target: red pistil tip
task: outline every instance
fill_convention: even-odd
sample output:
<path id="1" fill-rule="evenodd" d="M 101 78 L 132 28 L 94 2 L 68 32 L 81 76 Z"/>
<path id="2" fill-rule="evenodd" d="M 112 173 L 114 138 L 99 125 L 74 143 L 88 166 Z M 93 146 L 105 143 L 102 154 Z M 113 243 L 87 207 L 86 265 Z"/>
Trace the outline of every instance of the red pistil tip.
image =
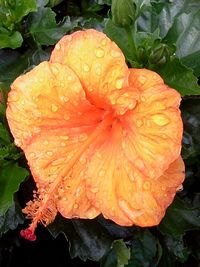
<path id="1" fill-rule="evenodd" d="M 30 241 L 35 241 L 36 240 L 36 236 L 30 228 L 26 228 L 28 229 L 22 230 L 20 231 L 20 235 L 24 238 Z"/>

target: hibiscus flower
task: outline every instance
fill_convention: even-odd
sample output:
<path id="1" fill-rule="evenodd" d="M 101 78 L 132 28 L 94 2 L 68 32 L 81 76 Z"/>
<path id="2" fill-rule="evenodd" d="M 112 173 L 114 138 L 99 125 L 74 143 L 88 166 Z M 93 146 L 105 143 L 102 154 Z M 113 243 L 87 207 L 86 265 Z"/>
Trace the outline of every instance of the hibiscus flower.
<path id="1" fill-rule="evenodd" d="M 79 218 L 92 219 L 100 214 L 122 226 L 151 226 L 159 224 L 182 182 L 184 178 L 184 164 L 180 156 L 182 136 L 182 122 L 179 107 L 181 98 L 178 92 L 164 84 L 162 78 L 154 72 L 146 69 L 128 69 L 123 54 L 116 44 L 102 33 L 91 29 L 84 31 L 78 31 L 70 35 L 65 36 L 57 43 L 49 61 L 43 62 L 27 73 L 17 78 L 13 83 L 8 97 L 7 116 L 8 122 L 16 143 L 24 152 L 38 189 L 34 196 L 34 200 L 28 202 L 24 212 L 32 221 L 28 229 L 21 232 L 22 236 L 30 240 L 36 240 L 34 232 L 38 223 L 42 223 L 46 226 L 54 220 L 58 211 L 66 218 Z"/>

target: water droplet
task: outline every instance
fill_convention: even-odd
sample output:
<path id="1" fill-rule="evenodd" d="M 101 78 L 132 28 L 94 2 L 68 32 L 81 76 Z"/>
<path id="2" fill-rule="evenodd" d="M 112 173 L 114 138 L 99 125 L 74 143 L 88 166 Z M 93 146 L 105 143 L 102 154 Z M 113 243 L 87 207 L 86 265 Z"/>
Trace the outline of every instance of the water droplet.
<path id="1" fill-rule="evenodd" d="M 100 177 L 103 177 L 105 174 L 106 173 L 104 169 L 101 169 L 98 174 Z"/>
<path id="2" fill-rule="evenodd" d="M 101 67 L 97 67 L 95 70 L 95 71 L 97 75 L 101 75 Z"/>
<path id="3" fill-rule="evenodd" d="M 59 137 L 63 140 L 68 140 L 69 138 L 69 136 L 67 135 L 63 136 L 61 136 Z"/>
<path id="4" fill-rule="evenodd" d="M 66 143 L 62 142 L 61 141 L 61 146 L 64 147 L 66 146 Z"/>
<path id="5" fill-rule="evenodd" d="M 111 49 L 111 56 L 114 58 L 120 57 L 121 56 L 120 52 L 113 49 L 112 51 Z"/>
<path id="6" fill-rule="evenodd" d="M 154 74 L 154 75 L 151 77 L 155 80 L 159 79 L 159 76 Z"/>
<path id="7" fill-rule="evenodd" d="M 57 112 L 58 108 L 59 107 L 54 104 L 52 104 L 51 107 L 51 109 L 53 112 Z"/>
<path id="8" fill-rule="evenodd" d="M 61 47 L 59 43 L 58 42 L 55 46 L 56 51 L 57 50 L 60 50 Z"/>
<path id="9" fill-rule="evenodd" d="M 133 173 L 130 173 L 129 176 L 129 178 L 132 182 L 135 181 L 135 177 Z"/>
<path id="10" fill-rule="evenodd" d="M 97 152 L 96 155 L 98 159 L 102 159 L 102 154 L 99 152 Z"/>
<path id="11" fill-rule="evenodd" d="M 140 169 L 144 169 L 145 166 L 143 160 L 139 158 L 135 160 L 135 165 Z"/>
<path id="12" fill-rule="evenodd" d="M 107 39 L 105 38 L 101 40 L 101 45 L 105 46 L 107 42 Z"/>
<path id="13" fill-rule="evenodd" d="M 61 87 L 65 87 L 65 85 L 63 82 L 61 83 L 60 84 Z"/>
<path id="14" fill-rule="evenodd" d="M 90 68 L 88 64 L 84 64 L 83 66 L 83 70 L 86 72 L 89 72 Z"/>
<path id="15" fill-rule="evenodd" d="M 158 115 L 153 115 L 152 118 L 155 124 L 157 124 L 159 126 L 163 126 L 167 125 L 170 121 L 166 115 L 162 114 L 156 114 Z"/>
<path id="16" fill-rule="evenodd" d="M 183 191 L 183 185 L 181 184 L 177 189 L 178 193 L 179 192 Z"/>
<path id="17" fill-rule="evenodd" d="M 142 103 L 143 102 L 147 101 L 146 100 L 146 99 L 143 95 L 141 98 Z"/>
<path id="18" fill-rule="evenodd" d="M 136 124 L 139 128 L 140 127 L 143 125 L 143 121 L 141 119 L 137 119 L 139 120 L 136 120 Z"/>
<path id="19" fill-rule="evenodd" d="M 116 100 L 115 99 L 111 99 L 111 104 L 114 105 L 116 104 Z"/>
<path id="20" fill-rule="evenodd" d="M 18 101 L 19 99 L 18 93 L 14 91 L 11 93 L 12 97 L 12 101 Z"/>
<path id="21" fill-rule="evenodd" d="M 154 178 L 155 177 L 155 173 L 154 170 L 150 170 L 149 172 L 149 176 L 150 178 Z"/>
<path id="22" fill-rule="evenodd" d="M 101 58 L 103 57 L 105 52 L 104 51 L 103 49 L 99 48 L 95 50 L 95 53 L 96 57 Z"/>
<path id="23" fill-rule="evenodd" d="M 77 209 L 79 206 L 76 202 L 74 205 L 74 209 Z"/>
<path id="24" fill-rule="evenodd" d="M 99 190 L 100 189 L 96 187 L 92 187 L 94 188 L 91 188 L 91 192 L 93 193 L 97 193 Z"/>
<path id="25" fill-rule="evenodd" d="M 46 139 L 43 143 L 44 145 L 48 145 L 49 143 Z"/>
<path id="26" fill-rule="evenodd" d="M 70 35 L 66 36 L 66 40 L 69 41 L 73 40 L 72 39 L 72 37 L 73 36 Z"/>
<path id="27" fill-rule="evenodd" d="M 162 134 L 161 138 L 162 137 L 164 139 L 168 138 L 167 137 L 167 135 L 166 134 Z"/>
<path id="28" fill-rule="evenodd" d="M 116 80 L 116 81 L 115 85 L 116 89 L 122 89 L 123 85 L 124 79 L 120 79 Z"/>
<path id="29" fill-rule="evenodd" d="M 60 98 L 62 102 L 68 102 L 69 100 L 69 98 L 65 96 L 61 96 Z"/>
<path id="30" fill-rule="evenodd" d="M 139 82 L 142 84 L 144 84 L 147 80 L 147 78 L 143 75 L 141 75 L 137 78 L 139 78 Z"/>
<path id="31" fill-rule="evenodd" d="M 81 157 L 79 160 L 81 164 L 85 164 L 87 161 L 85 157 Z"/>
<path id="32" fill-rule="evenodd" d="M 145 190 L 149 190 L 151 187 L 151 183 L 149 181 L 145 181 L 143 185 L 143 187 Z"/>
<path id="33" fill-rule="evenodd" d="M 53 152 L 51 151 L 47 151 L 46 153 L 48 156 L 52 156 L 53 154 Z"/>
<path id="34" fill-rule="evenodd" d="M 59 71 L 57 68 L 58 67 L 52 66 L 51 67 L 52 72 L 56 75 L 58 75 Z"/>
<path id="35" fill-rule="evenodd" d="M 125 129 L 122 130 L 122 134 L 125 138 L 127 135 L 127 130 Z"/>
<path id="36" fill-rule="evenodd" d="M 70 118 L 70 116 L 66 114 L 65 116 L 64 114 L 64 120 L 68 121 Z"/>
<path id="37" fill-rule="evenodd" d="M 73 79 L 73 77 L 69 75 L 67 78 L 68 81 L 72 81 Z"/>
<path id="38" fill-rule="evenodd" d="M 122 148 L 125 149 L 126 148 L 126 144 L 124 140 L 122 143 Z"/>
<path id="39" fill-rule="evenodd" d="M 30 157 L 33 158 L 36 156 L 34 152 L 32 152 L 31 154 L 30 152 Z"/>
<path id="40" fill-rule="evenodd" d="M 136 101 L 133 100 L 128 106 L 128 109 L 132 110 L 136 105 Z"/>
<path id="41" fill-rule="evenodd" d="M 94 91 L 93 90 L 93 88 L 89 87 L 88 90 L 90 92 Z"/>
<path id="42" fill-rule="evenodd" d="M 166 186 L 161 186 L 161 188 L 164 192 L 166 190 Z"/>

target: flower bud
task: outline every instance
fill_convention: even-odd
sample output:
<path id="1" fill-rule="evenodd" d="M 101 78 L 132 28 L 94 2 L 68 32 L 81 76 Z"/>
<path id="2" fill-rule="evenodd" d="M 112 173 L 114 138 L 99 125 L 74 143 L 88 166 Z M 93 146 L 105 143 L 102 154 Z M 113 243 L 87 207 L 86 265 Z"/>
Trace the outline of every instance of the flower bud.
<path id="1" fill-rule="evenodd" d="M 170 49 L 166 44 L 162 44 L 162 43 L 160 44 L 154 48 L 150 54 L 149 58 L 149 62 L 152 64 L 161 65 L 165 64 L 169 59 L 171 54 Z"/>
<path id="2" fill-rule="evenodd" d="M 135 19 L 135 15 L 136 7 L 133 1 L 134 0 L 112 0 L 111 13 L 112 11 L 112 19 L 113 23 L 120 27 L 125 27 L 130 25 L 134 23 Z"/>

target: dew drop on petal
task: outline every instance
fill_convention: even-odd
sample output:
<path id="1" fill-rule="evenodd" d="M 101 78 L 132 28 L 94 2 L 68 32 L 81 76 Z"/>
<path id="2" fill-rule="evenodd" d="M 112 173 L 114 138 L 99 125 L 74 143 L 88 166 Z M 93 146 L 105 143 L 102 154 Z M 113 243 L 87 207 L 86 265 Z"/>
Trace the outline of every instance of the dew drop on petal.
<path id="1" fill-rule="evenodd" d="M 112 51 L 111 49 L 111 56 L 114 58 L 120 57 L 121 54 L 119 54 L 121 53 L 113 49 Z"/>
<path id="2" fill-rule="evenodd" d="M 46 153 L 48 156 L 52 156 L 53 154 L 53 152 L 51 151 L 47 151 Z"/>
<path id="3" fill-rule="evenodd" d="M 145 102 L 146 100 L 146 98 L 142 96 L 141 99 L 142 102 Z"/>
<path id="4" fill-rule="evenodd" d="M 126 148 L 126 144 L 124 140 L 122 143 L 122 148 L 125 149 Z"/>
<path id="5" fill-rule="evenodd" d="M 101 67 L 97 67 L 95 70 L 95 71 L 97 75 L 101 75 Z"/>
<path id="6" fill-rule="evenodd" d="M 30 152 L 30 157 L 33 158 L 36 156 L 34 152 L 32 152 L 31 154 Z"/>
<path id="7" fill-rule="evenodd" d="M 116 89 L 122 89 L 123 85 L 124 79 L 120 79 L 116 80 L 116 81 L 115 85 Z"/>
<path id="8" fill-rule="evenodd" d="M 74 204 L 74 209 L 78 209 L 78 207 L 79 207 L 77 203 Z"/>
<path id="9" fill-rule="evenodd" d="M 144 75 L 140 75 L 139 77 L 139 81 L 142 85 L 143 84 L 145 83 L 147 79 Z"/>
<path id="10" fill-rule="evenodd" d="M 54 104 L 51 105 L 51 109 L 53 112 L 57 112 L 58 110 L 58 106 L 57 106 Z"/>
<path id="11" fill-rule="evenodd" d="M 67 103 L 69 100 L 69 98 L 65 96 L 61 96 L 60 99 L 61 101 Z"/>
<path id="12" fill-rule="evenodd" d="M 68 121 L 70 118 L 70 116 L 68 115 L 64 115 L 64 120 Z"/>
<path id="13" fill-rule="evenodd" d="M 94 188 L 91 188 L 91 192 L 93 193 L 97 193 L 99 190 L 100 189 L 96 187 L 92 187 Z"/>
<path id="14" fill-rule="evenodd" d="M 156 114 L 158 115 L 153 115 L 152 118 L 155 124 L 157 124 L 159 126 L 163 126 L 167 125 L 170 121 L 166 115 L 162 114 Z"/>
<path id="15" fill-rule="evenodd" d="M 66 146 L 66 143 L 62 142 L 61 141 L 61 146 L 64 147 Z"/>
<path id="16" fill-rule="evenodd" d="M 59 43 L 58 42 L 55 46 L 56 51 L 57 50 L 60 50 L 61 47 Z"/>
<path id="17" fill-rule="evenodd" d="M 140 127 L 143 125 L 143 121 L 141 119 L 137 119 L 139 120 L 136 120 L 136 124 L 139 128 Z"/>
<path id="18" fill-rule="evenodd" d="M 183 191 L 183 185 L 181 184 L 177 189 L 178 193 L 179 192 Z"/>
<path id="19" fill-rule="evenodd" d="M 90 68 L 88 64 L 84 64 L 83 66 L 83 70 L 86 72 L 89 72 Z"/>
<path id="20" fill-rule="evenodd" d="M 101 58 L 103 57 L 105 52 L 104 51 L 103 49 L 99 48 L 95 50 L 95 53 L 96 57 Z"/>
<path id="21" fill-rule="evenodd" d="M 103 177 L 105 174 L 106 173 L 104 169 L 101 169 L 98 174 L 100 176 L 98 177 Z"/>
<path id="22" fill-rule="evenodd" d="M 151 188 L 151 183 L 149 181 L 145 181 L 143 185 L 143 189 L 148 190 Z"/>
<path id="23" fill-rule="evenodd" d="M 161 188 L 164 192 L 166 190 L 166 186 L 161 186 Z"/>
<path id="24" fill-rule="evenodd" d="M 44 145 L 48 145 L 49 143 L 46 139 L 43 143 Z"/>
<path id="25" fill-rule="evenodd" d="M 73 79 L 73 77 L 69 75 L 68 77 L 67 75 L 67 80 L 70 81 L 74 80 Z"/>
<path id="26" fill-rule="evenodd" d="M 101 40 L 101 45 L 104 46 L 105 46 L 107 42 L 106 38 L 105 38 Z"/>
<path id="27" fill-rule="evenodd" d="M 67 135 L 63 135 L 65 136 L 61 136 L 59 137 L 63 140 L 68 140 L 69 138 L 69 136 Z"/>

